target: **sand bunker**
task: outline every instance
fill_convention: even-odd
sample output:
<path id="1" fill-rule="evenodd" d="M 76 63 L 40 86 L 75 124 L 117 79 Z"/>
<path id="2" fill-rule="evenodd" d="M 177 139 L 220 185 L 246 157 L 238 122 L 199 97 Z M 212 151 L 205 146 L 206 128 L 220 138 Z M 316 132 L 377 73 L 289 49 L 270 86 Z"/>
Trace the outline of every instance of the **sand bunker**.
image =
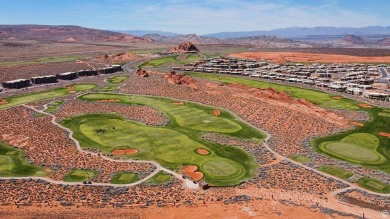
<path id="1" fill-rule="evenodd" d="M 190 166 L 185 166 L 183 169 L 184 173 L 190 177 L 194 180 L 199 180 L 203 178 L 203 173 L 198 171 L 195 171 L 199 168 L 196 166 L 188 165 Z"/>
<path id="2" fill-rule="evenodd" d="M 364 124 L 357 122 L 351 122 L 351 124 L 355 126 L 360 127 L 364 126 Z"/>
<path id="3" fill-rule="evenodd" d="M 338 96 L 333 96 L 332 99 L 339 100 L 340 100 L 344 97 Z"/>
<path id="4" fill-rule="evenodd" d="M 361 103 L 357 104 L 357 105 L 363 108 L 372 108 L 372 106 L 368 104 L 364 103 Z"/>
<path id="5" fill-rule="evenodd" d="M 202 122 L 207 124 L 211 122 L 210 120 L 203 120 Z"/>
<path id="6" fill-rule="evenodd" d="M 183 102 L 173 102 L 172 105 L 185 105 L 185 103 Z"/>
<path id="7" fill-rule="evenodd" d="M 213 115 L 216 117 L 220 116 L 221 112 L 220 110 L 213 110 Z"/>
<path id="8" fill-rule="evenodd" d="M 378 135 L 390 138 L 390 133 L 383 132 L 379 132 Z"/>
<path id="9" fill-rule="evenodd" d="M 120 100 L 116 99 L 108 99 L 104 100 L 99 100 L 96 102 L 120 102 Z"/>
<path id="10" fill-rule="evenodd" d="M 139 151 L 140 150 L 136 149 L 132 148 L 134 149 L 119 149 L 112 151 L 112 154 L 115 155 L 129 155 L 138 153 Z"/>
<path id="11" fill-rule="evenodd" d="M 307 53 L 285 52 L 246 52 L 242 53 L 232 54 L 228 57 L 242 58 L 251 59 L 263 59 L 271 61 L 276 63 L 293 62 L 299 62 L 303 63 L 307 62 L 330 63 L 357 63 L 355 62 L 364 63 L 375 63 L 390 62 L 390 56 L 366 57 L 345 55 L 325 54 Z"/>
<path id="12" fill-rule="evenodd" d="M 4 99 L 2 100 L 0 100 L 0 105 L 3 105 L 8 103 L 8 101 Z"/>
<path id="13" fill-rule="evenodd" d="M 196 154 L 197 153 L 201 155 L 207 155 L 211 153 L 207 150 L 202 148 L 200 148 L 196 150 Z"/>

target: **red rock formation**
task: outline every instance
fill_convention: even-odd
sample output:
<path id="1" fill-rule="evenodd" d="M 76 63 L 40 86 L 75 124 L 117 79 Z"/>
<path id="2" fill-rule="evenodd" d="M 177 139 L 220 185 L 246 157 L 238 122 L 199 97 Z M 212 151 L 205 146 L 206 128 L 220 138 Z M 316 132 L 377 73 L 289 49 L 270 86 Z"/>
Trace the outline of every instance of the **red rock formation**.
<path id="1" fill-rule="evenodd" d="M 136 72 L 137 75 L 141 77 L 149 77 L 149 75 L 147 71 L 143 69 L 138 69 Z"/>
<path id="2" fill-rule="evenodd" d="M 186 42 L 182 43 L 177 47 L 172 48 L 170 51 L 171 52 L 181 53 L 194 52 L 199 52 L 198 48 L 192 43 L 190 42 Z"/>
<path id="3" fill-rule="evenodd" d="M 175 71 L 170 71 L 172 72 L 163 75 L 162 77 L 167 80 L 168 83 L 182 85 L 186 85 L 190 87 L 194 90 L 197 90 L 198 88 L 198 83 L 196 80 L 189 76 L 187 76 L 180 74 L 176 74 Z"/>
<path id="4" fill-rule="evenodd" d="M 138 55 L 130 52 L 125 52 L 127 53 L 123 53 L 115 54 L 111 55 L 103 54 L 99 56 L 100 59 L 107 60 L 113 63 L 120 62 L 125 62 L 132 61 L 138 58 Z"/>

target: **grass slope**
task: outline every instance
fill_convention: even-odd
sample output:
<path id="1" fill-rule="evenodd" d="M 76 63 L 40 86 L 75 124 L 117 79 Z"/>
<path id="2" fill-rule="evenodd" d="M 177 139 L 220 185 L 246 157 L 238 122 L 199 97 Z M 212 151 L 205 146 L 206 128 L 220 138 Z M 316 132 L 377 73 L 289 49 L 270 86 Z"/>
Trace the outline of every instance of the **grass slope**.
<path id="1" fill-rule="evenodd" d="M 25 153 L 21 150 L 8 145 L 4 143 L 0 142 L 0 176 L 5 177 L 14 176 L 18 177 L 31 176 L 45 176 L 46 174 L 44 167 L 40 167 L 35 165 L 32 165 L 28 163 L 25 157 Z"/>
<path id="2" fill-rule="evenodd" d="M 184 73 L 187 75 L 193 76 L 226 83 L 237 83 L 245 85 L 256 88 L 261 88 L 263 89 L 272 88 L 276 90 L 284 92 L 290 96 L 296 98 L 304 98 L 322 107 L 334 109 L 355 110 L 361 109 L 356 105 L 357 103 L 356 101 L 344 98 L 340 100 L 336 100 L 332 98 L 332 95 L 323 92 L 307 89 L 290 86 L 264 82 L 258 80 L 254 80 L 249 78 L 243 78 L 230 76 L 210 74 L 198 73 Z"/>

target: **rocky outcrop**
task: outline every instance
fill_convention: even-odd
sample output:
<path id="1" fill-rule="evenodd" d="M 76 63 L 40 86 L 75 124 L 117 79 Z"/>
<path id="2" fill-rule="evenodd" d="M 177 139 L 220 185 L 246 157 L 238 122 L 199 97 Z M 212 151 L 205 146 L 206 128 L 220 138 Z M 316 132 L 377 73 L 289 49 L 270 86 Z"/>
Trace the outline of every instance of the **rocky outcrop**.
<path id="1" fill-rule="evenodd" d="M 181 74 L 177 74 L 173 71 L 170 71 L 172 72 L 163 75 L 162 77 L 167 80 L 168 83 L 173 84 L 182 85 L 186 85 L 190 87 L 194 90 L 197 90 L 198 88 L 198 82 L 194 79 L 192 77 L 183 75 Z"/>
<path id="2" fill-rule="evenodd" d="M 136 74 L 137 75 L 141 77 L 149 77 L 149 75 L 147 71 L 143 69 L 137 69 Z"/>
<path id="3" fill-rule="evenodd" d="M 199 52 L 198 48 L 192 43 L 190 42 L 185 42 L 180 44 L 178 45 L 180 46 L 172 48 L 170 51 L 171 52 L 183 53 L 192 52 Z"/>
<path id="4" fill-rule="evenodd" d="M 103 60 L 107 60 L 113 63 L 123 62 L 127 62 L 132 61 L 138 58 L 138 55 L 130 52 L 124 52 L 126 53 L 112 54 L 114 55 L 101 54 L 98 58 L 102 59 Z"/>

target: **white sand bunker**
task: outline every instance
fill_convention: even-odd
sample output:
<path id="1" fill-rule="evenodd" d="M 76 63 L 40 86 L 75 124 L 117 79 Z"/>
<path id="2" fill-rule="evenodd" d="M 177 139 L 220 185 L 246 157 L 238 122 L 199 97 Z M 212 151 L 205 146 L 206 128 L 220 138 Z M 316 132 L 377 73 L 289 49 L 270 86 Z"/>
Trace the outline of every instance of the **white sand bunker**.
<path id="1" fill-rule="evenodd" d="M 208 120 L 203 120 L 202 122 L 207 124 L 208 123 L 212 122 Z"/>

